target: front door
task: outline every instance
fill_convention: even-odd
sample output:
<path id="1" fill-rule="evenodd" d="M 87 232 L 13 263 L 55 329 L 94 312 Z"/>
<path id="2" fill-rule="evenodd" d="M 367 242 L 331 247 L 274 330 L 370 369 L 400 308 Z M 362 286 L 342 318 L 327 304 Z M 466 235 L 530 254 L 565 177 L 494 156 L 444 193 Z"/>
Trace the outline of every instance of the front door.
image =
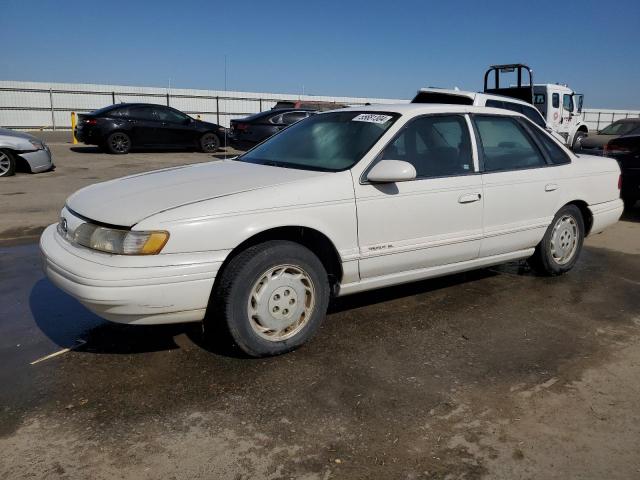
<path id="1" fill-rule="evenodd" d="M 185 114 L 167 107 L 159 106 L 155 111 L 158 121 L 158 137 L 156 141 L 159 145 L 163 145 L 171 147 L 187 147 L 196 146 L 196 133 L 194 128 L 192 119 Z"/>
<path id="2" fill-rule="evenodd" d="M 408 161 L 416 168 L 417 178 L 412 181 L 382 184 L 373 184 L 366 181 L 366 170 L 362 181 L 354 180 L 358 221 L 358 232 L 360 255 L 360 274 L 363 279 L 477 259 L 482 233 L 482 213 L 483 205 L 481 177 L 477 172 L 477 163 L 474 159 L 468 120 L 464 115 L 426 115 L 412 120 L 403 127 L 377 158 Z"/>

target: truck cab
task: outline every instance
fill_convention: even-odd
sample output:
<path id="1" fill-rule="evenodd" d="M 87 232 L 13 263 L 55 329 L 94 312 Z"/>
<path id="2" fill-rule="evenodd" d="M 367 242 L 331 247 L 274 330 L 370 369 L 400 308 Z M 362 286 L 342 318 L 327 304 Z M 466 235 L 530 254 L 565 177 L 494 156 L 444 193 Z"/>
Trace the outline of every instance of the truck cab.
<path id="1" fill-rule="evenodd" d="M 583 100 L 583 95 L 576 93 L 566 85 L 556 84 L 534 84 L 532 70 L 524 64 L 491 65 L 484 74 L 484 92 L 515 98 L 534 105 L 538 109 L 545 119 L 548 127 L 562 137 L 565 144 L 571 148 L 578 147 L 582 138 L 587 135 L 588 129 L 582 114 Z M 503 78 L 505 74 L 516 74 L 516 81 L 506 86 Z"/>
<path id="2" fill-rule="evenodd" d="M 533 101 L 534 105 L 540 112 L 546 120 L 547 124 L 555 131 L 564 138 L 565 143 L 573 148 L 578 147 L 582 138 L 587 135 L 588 129 L 582 114 L 583 100 L 583 95 L 575 92 L 565 85 L 557 84 L 535 84 L 533 87 Z"/>

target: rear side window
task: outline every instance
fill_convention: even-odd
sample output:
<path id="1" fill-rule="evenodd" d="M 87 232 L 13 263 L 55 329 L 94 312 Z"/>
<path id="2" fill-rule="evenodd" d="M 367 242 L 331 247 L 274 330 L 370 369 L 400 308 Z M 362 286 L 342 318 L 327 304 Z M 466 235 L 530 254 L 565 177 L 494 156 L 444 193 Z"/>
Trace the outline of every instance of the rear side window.
<path id="1" fill-rule="evenodd" d="M 428 116 L 417 118 L 404 127 L 392 143 L 387 146 L 381 155 L 383 159 L 403 160 L 409 162 L 415 167 L 418 178 L 439 177 L 465 174 L 474 172 L 469 131 L 464 117 L 457 115 L 448 115 L 444 116 Z"/>
<path id="2" fill-rule="evenodd" d="M 125 117 L 129 116 L 129 109 L 125 107 L 121 107 L 121 108 L 114 109 L 108 112 L 108 116 L 115 117 Z"/>
<path id="3" fill-rule="evenodd" d="M 559 94 L 557 93 L 553 93 L 552 96 L 552 104 L 553 108 L 559 108 Z"/>
<path id="4" fill-rule="evenodd" d="M 545 152 L 553 164 L 566 164 L 571 162 L 570 158 L 564 150 L 551 138 L 545 133 L 534 127 L 530 127 L 531 132 L 542 146 Z"/>
<path id="5" fill-rule="evenodd" d="M 282 116 L 282 122 L 287 125 L 289 125 L 297 122 L 307 117 L 308 113 L 304 111 L 300 111 L 298 112 L 294 112 L 284 113 Z"/>
<path id="6" fill-rule="evenodd" d="M 516 120 L 510 117 L 494 116 L 475 116 L 474 120 L 480 139 L 484 162 L 484 168 L 487 172 L 539 167 L 546 164 L 544 158 L 536 146 Z"/>
<path id="7" fill-rule="evenodd" d="M 133 118 L 145 120 L 155 120 L 154 111 L 153 107 L 134 107 L 130 109 L 130 116 Z"/>

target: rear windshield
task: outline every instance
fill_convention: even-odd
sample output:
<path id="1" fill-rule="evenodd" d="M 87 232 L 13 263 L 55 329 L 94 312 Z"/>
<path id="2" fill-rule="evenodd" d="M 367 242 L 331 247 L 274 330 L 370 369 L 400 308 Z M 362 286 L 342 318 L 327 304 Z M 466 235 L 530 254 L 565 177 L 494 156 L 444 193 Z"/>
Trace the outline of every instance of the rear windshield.
<path id="1" fill-rule="evenodd" d="M 602 130 L 598 133 L 605 135 L 626 135 L 632 133 L 637 133 L 640 129 L 640 122 L 625 122 L 619 121 L 613 123 Z"/>
<path id="2" fill-rule="evenodd" d="M 109 105 L 109 106 L 90 112 L 90 115 L 93 115 L 98 116 L 106 113 L 120 106 L 118 105 Z"/>
<path id="3" fill-rule="evenodd" d="M 238 158 L 238 161 L 289 168 L 323 171 L 340 171 L 350 168 L 364 156 L 399 117 L 398 113 L 378 112 L 339 111 L 315 115 L 292 125 Z"/>

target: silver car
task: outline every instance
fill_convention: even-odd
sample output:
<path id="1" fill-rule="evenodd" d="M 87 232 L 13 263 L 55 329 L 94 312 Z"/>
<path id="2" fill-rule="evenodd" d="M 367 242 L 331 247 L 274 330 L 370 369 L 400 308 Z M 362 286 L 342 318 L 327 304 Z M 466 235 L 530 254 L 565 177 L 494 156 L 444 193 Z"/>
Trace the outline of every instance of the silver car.
<path id="1" fill-rule="evenodd" d="M 47 145 L 41 140 L 29 134 L 0 128 L 0 177 L 10 176 L 14 174 L 17 165 L 21 163 L 25 164 L 32 173 L 36 173 L 49 170 L 54 167 L 51 153 Z"/>

